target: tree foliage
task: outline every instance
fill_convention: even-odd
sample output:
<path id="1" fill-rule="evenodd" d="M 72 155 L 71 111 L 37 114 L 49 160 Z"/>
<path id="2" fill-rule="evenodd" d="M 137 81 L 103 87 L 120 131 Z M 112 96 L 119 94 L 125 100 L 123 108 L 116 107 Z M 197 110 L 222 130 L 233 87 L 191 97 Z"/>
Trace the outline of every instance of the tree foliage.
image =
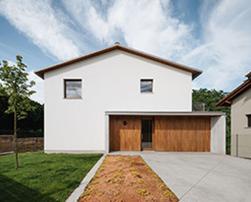
<path id="1" fill-rule="evenodd" d="M 4 60 L 2 65 L 0 68 L 1 91 L 2 94 L 8 96 L 8 106 L 5 112 L 13 115 L 13 132 L 14 138 L 13 138 L 15 154 L 16 158 L 16 169 L 19 165 L 18 161 L 17 142 L 17 120 L 21 120 L 27 116 L 27 112 L 34 110 L 33 105 L 32 107 L 29 97 L 36 92 L 30 89 L 35 84 L 34 80 L 29 82 L 28 75 L 26 71 L 27 66 L 22 62 L 22 56 L 16 56 L 16 65 L 11 65 L 6 61 Z"/>
<path id="2" fill-rule="evenodd" d="M 8 98 L 8 107 L 6 111 L 6 113 L 16 113 L 18 121 L 19 120 L 24 118 L 27 116 L 27 112 L 33 110 L 33 106 L 30 104 L 30 100 L 29 98 L 35 91 L 29 89 L 36 84 L 35 83 L 34 81 L 28 81 L 28 74 L 26 71 L 26 67 L 27 67 L 22 61 L 22 56 L 16 56 L 16 65 L 9 65 L 8 61 L 3 60 L 2 65 L 0 69 L 0 80 L 2 81 L 1 88 L 2 94 L 7 96 Z"/>
<path id="3" fill-rule="evenodd" d="M 228 107 L 219 107 L 215 105 L 227 94 L 227 93 L 221 90 L 218 91 L 214 89 L 211 90 L 203 88 L 204 89 L 194 90 L 193 91 L 192 97 L 193 99 L 193 107 L 195 110 L 196 106 L 198 106 L 203 105 L 205 111 L 220 111 L 225 113 L 226 115 L 226 150 L 227 154 L 230 154 L 230 148 L 231 142 L 230 137 L 231 139 L 231 133 L 230 128 L 231 128 L 230 124 L 231 119 L 230 118 L 230 108 Z"/>

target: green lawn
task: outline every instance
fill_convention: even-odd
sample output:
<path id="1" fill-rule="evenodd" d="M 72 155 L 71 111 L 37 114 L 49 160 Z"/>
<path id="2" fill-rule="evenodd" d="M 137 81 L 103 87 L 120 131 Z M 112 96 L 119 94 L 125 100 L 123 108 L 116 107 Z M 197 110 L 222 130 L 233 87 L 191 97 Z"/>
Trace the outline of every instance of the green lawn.
<path id="1" fill-rule="evenodd" d="M 32 153 L 24 153 L 20 154 L 20 167 L 17 171 L 14 165 L 14 155 L 10 155 L 0 156 L 0 201 L 3 202 L 21 201 L 30 202 L 37 202 L 44 201 L 42 202 L 65 201 L 69 195 L 79 184 L 83 178 L 98 160 L 102 156 L 99 154 L 45 154 L 41 152 L 34 152 Z"/>

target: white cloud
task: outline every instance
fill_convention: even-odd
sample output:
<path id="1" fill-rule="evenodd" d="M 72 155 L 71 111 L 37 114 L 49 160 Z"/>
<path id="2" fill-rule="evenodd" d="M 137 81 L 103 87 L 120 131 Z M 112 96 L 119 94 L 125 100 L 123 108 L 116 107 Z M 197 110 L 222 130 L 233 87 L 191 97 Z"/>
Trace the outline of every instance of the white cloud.
<path id="1" fill-rule="evenodd" d="M 39 1 L 29 0 L 2 0 L 0 3 L 0 13 L 6 17 L 12 25 L 13 25 L 21 32 L 26 35 L 30 39 L 39 47 L 46 52 L 54 56 L 60 60 L 65 60 L 79 55 L 80 52 L 78 47 L 75 43 L 72 37 L 74 31 L 69 28 L 67 20 L 63 14 L 58 10 L 53 9 L 52 5 L 50 0 Z"/>
<path id="2" fill-rule="evenodd" d="M 235 87 L 237 83 L 244 79 L 244 75 L 251 70 L 251 28 L 250 24 L 251 14 L 251 1 L 231 1 L 225 0 L 219 2 L 216 6 L 208 10 L 207 18 L 203 17 L 203 40 L 200 46 L 197 47 L 183 57 L 183 62 L 200 67 L 204 70 L 203 74 L 195 81 L 195 86 L 220 89 L 230 90 Z M 203 12 L 207 10 L 204 6 Z"/>
<path id="3" fill-rule="evenodd" d="M 167 57 L 176 57 L 186 51 L 188 47 L 193 45 L 190 41 L 190 27 L 172 16 L 169 1 L 165 1 L 165 5 L 160 1 L 155 1 L 145 0 L 139 1 L 125 0 L 115 1 L 112 5 L 102 12 L 96 8 L 94 1 L 84 1 L 78 0 L 71 2 L 64 0 L 65 7 L 84 29 L 89 31 L 101 42 L 111 45 L 116 41 L 122 39 L 128 46 Z"/>

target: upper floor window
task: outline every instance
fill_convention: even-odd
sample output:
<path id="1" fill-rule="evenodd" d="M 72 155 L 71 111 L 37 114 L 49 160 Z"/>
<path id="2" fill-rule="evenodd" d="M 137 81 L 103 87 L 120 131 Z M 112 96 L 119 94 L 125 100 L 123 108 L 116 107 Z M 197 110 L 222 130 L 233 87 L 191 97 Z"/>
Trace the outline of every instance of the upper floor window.
<path id="1" fill-rule="evenodd" d="M 82 80 L 80 79 L 65 79 L 64 82 L 64 98 L 76 99 L 80 99 L 81 97 L 82 84 Z"/>
<path id="2" fill-rule="evenodd" d="M 251 114 L 247 114 L 246 117 L 247 115 L 247 127 L 251 127 Z"/>
<path id="3" fill-rule="evenodd" d="M 152 93 L 153 91 L 153 79 L 141 79 L 140 82 L 140 89 L 141 93 Z"/>

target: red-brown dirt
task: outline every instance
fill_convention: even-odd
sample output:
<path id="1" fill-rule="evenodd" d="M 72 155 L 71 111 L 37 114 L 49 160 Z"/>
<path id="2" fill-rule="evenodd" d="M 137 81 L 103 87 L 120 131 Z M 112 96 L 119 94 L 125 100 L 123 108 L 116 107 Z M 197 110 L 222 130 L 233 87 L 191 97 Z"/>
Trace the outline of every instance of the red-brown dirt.
<path id="1" fill-rule="evenodd" d="M 144 161 L 140 156 L 129 156 L 115 155 L 111 155 L 106 157 L 104 161 L 78 201 L 81 202 L 91 202 L 89 201 L 101 202 L 151 202 L 155 201 L 162 202 L 176 202 L 179 200 L 175 195 L 164 183 L 151 169 Z"/>

